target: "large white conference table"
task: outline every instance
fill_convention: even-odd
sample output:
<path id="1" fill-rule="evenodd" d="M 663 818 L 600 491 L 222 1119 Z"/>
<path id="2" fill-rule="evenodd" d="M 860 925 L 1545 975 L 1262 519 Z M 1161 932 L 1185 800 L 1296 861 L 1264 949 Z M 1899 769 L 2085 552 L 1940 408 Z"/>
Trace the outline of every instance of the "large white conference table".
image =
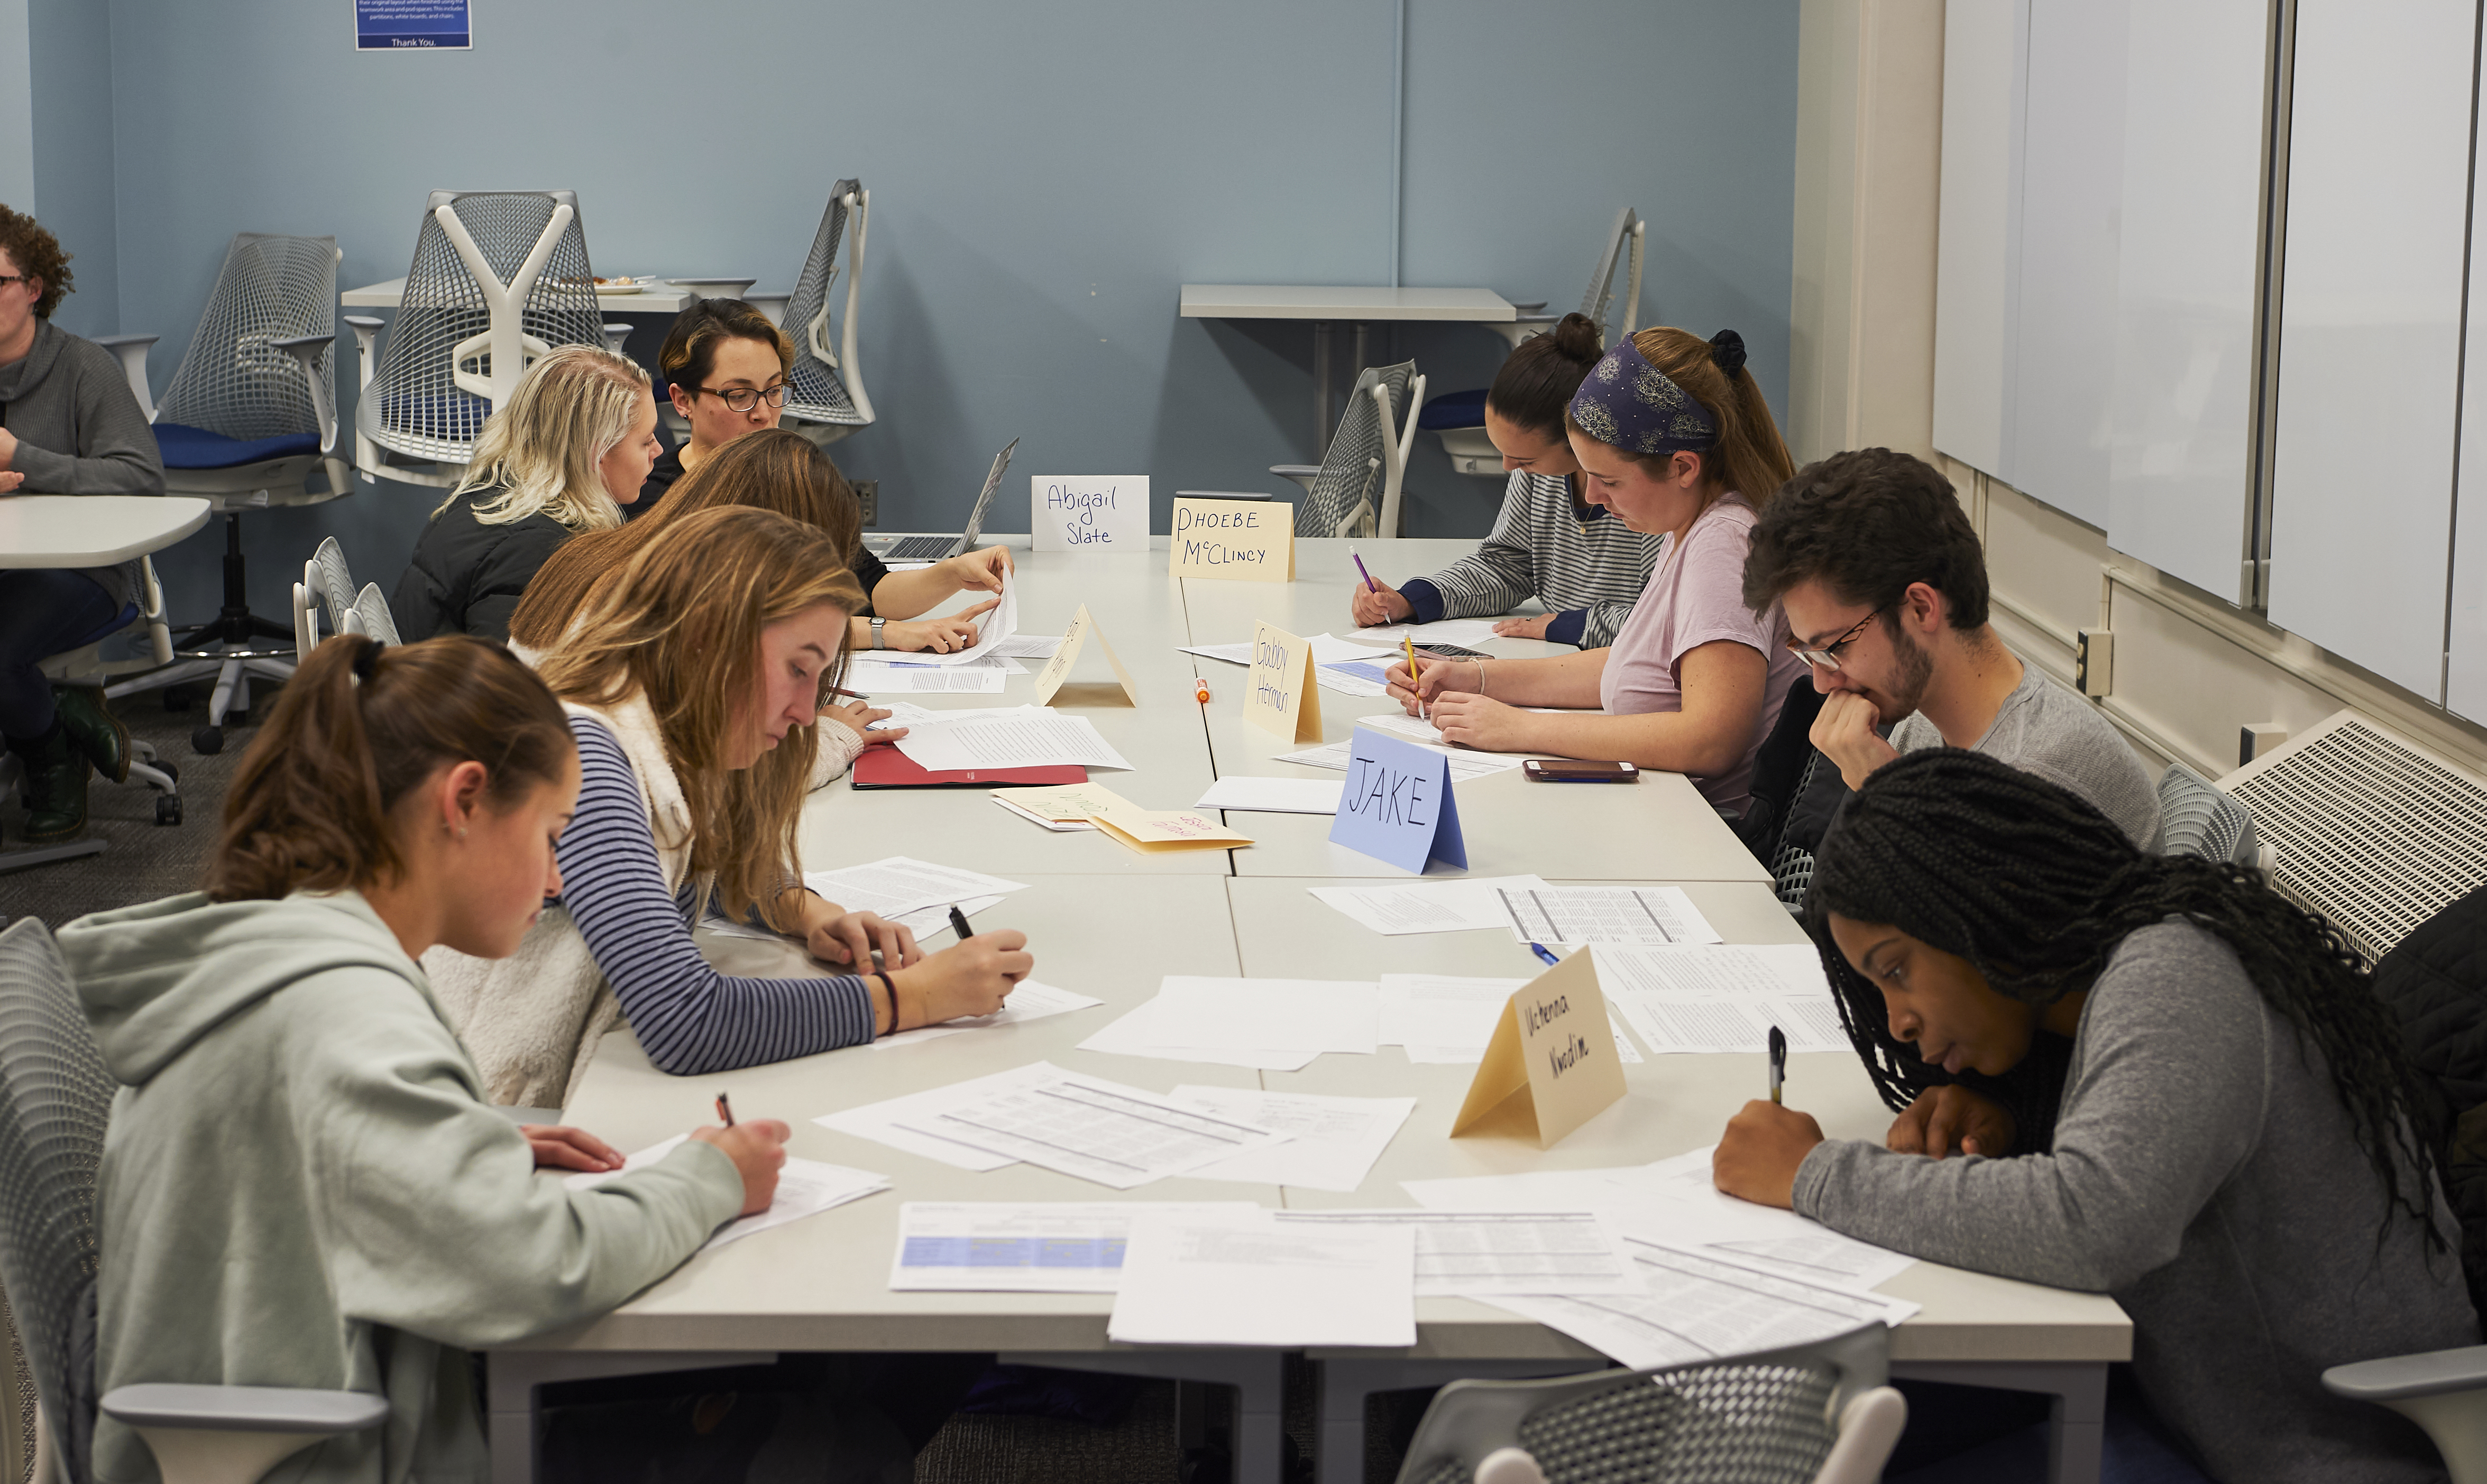
<path id="1" fill-rule="evenodd" d="M 1261 1483 L 1280 1476 L 1280 1351 L 1117 1345 L 1105 1338 L 1110 1295 L 892 1292 L 886 1285 L 904 1201 L 1256 1200 L 1275 1208 L 1408 1207 L 1401 1180 L 1648 1162 L 1712 1143 L 1732 1111 L 1765 1088 L 1761 1055 L 1651 1055 L 1627 1069 L 1628 1096 L 1550 1150 L 1515 1136 L 1446 1136 L 1473 1069 L 1409 1063 L 1395 1046 L 1369 1056 L 1325 1055 L 1293 1075 L 1087 1051 L 1077 1044 L 1155 994 L 1163 974 L 1366 979 L 1387 970 L 1532 977 L 1537 962 L 1505 933 L 1377 936 L 1306 895 L 1307 885 L 1393 873 L 1326 843 L 1327 818 L 1231 812 L 1226 822 L 1256 840 L 1249 848 L 1144 856 L 1095 832 L 1052 833 L 1002 811 L 979 790 L 853 791 L 843 780 L 812 798 L 799 841 L 809 870 L 906 854 L 1028 882 L 976 922 L 1028 933 L 1039 980 L 1101 998 L 1098 1008 L 903 1045 L 860 1047 L 719 1076 L 674 1078 L 656 1071 L 626 1029 L 609 1035 L 564 1117 L 625 1149 L 642 1148 L 711 1119 L 713 1095 L 728 1088 L 741 1115 L 781 1117 L 794 1128 L 791 1154 L 884 1173 L 895 1189 L 700 1255 L 605 1318 L 494 1350 L 489 1368 L 493 1476 L 504 1484 L 534 1480 L 538 1386 L 562 1380 L 766 1362 L 782 1352 L 988 1351 L 1023 1362 L 1235 1386 L 1237 1479 Z M 1161 1092 L 1186 1083 L 1418 1099 L 1415 1111 L 1355 1195 L 1177 1179 L 1120 1193 L 1025 1164 L 974 1173 L 817 1126 L 816 1116 L 1041 1060 Z M 1141 704 L 1124 703 L 1093 638 L 1059 704 L 1090 718 L 1135 769 L 1093 776 L 1145 808 L 1188 806 L 1216 775 L 1343 776 L 1274 760 L 1294 745 L 1242 726 L 1242 667 L 1179 653 L 1179 644 L 1248 640 L 1255 616 L 1302 631 L 1346 631 L 1353 572 L 1342 542 L 1300 540 L 1294 584 L 1169 578 L 1162 537 L 1152 555 L 1030 554 L 1016 536 L 1021 633 L 1059 632 L 1083 602 L 1132 676 Z M 1456 785 L 1472 872 L 1680 884 L 1728 942 L 1801 941 L 1761 869 L 1681 776 L 1651 773 L 1637 786 L 1530 785 L 1514 770 Z M 2048 1393 L 2056 1398 L 2053 1479 L 2095 1480 L 2108 1364 L 2131 1355 L 2131 1324 L 2111 1301 L 1920 1263 L 1882 1286 L 1924 1307 L 1890 1336 L 1895 1373 Z M 1319 1471 L 1326 1484 L 1361 1478 L 1364 1395 L 1471 1375 L 1559 1374 L 1609 1363 L 1578 1341 L 1478 1301 L 1420 1299 L 1417 1345 L 1405 1351 L 1320 1351 Z M 1854 1054 L 1793 1056 L 1788 1101 L 1815 1114 L 1830 1136 L 1880 1139 L 1889 1121 Z M 824 972 L 791 945 L 702 936 L 709 957 L 730 972 Z M 1429 573 L 1471 548 L 1470 543 L 1405 540 L 1358 544 L 1378 574 Z M 1352 717 L 1395 710 L 1391 702 L 1322 691 L 1327 739 L 1346 738 Z M 995 695 L 908 695 L 931 710 L 1026 703 L 1033 674 Z M 1561 651 L 1535 641 L 1494 639 L 1478 647 L 1512 657 Z M 1195 675 L 1214 692 L 1207 708 L 1193 700 Z"/>

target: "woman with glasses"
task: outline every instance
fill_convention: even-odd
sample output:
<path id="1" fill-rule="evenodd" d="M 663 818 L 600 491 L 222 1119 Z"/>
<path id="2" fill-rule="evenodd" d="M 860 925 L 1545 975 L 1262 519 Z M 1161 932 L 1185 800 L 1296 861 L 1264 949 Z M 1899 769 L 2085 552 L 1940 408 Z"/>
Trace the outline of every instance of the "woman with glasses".
<path id="1" fill-rule="evenodd" d="M 1610 646 L 1566 656 L 1520 659 L 1423 659 L 1414 678 L 1401 665 L 1390 668 L 1391 692 L 1411 714 L 1430 716 L 1446 742 L 1486 749 L 1610 761 L 1685 773 L 1718 810 L 1739 815 L 1748 802 L 1755 753 L 1804 666 L 1785 646 L 1789 629 L 1775 602 L 1759 615 L 1744 604 L 1742 573 L 1757 511 L 1792 473 L 1790 458 L 1733 330 L 1705 341 L 1680 328 L 1640 330 L 1599 360 L 1571 401 L 1565 421 L 1571 449 L 1583 473 L 1583 496 L 1635 531 L 1664 534 L 1655 571 Z"/>
<path id="2" fill-rule="evenodd" d="M 659 457 L 650 470 L 632 517 L 651 511 L 684 474 L 698 468 L 720 448 L 748 434 L 777 427 L 792 391 L 791 373 L 796 349 L 790 338 L 762 312 L 741 299 L 697 299 L 678 316 L 658 353 L 674 409 L 690 424 L 690 439 Z M 849 563 L 870 601 L 853 621 L 852 648 L 948 653 L 976 643 L 974 619 L 998 602 L 998 597 L 964 611 L 933 619 L 918 618 L 963 591 L 998 593 L 1011 558 L 999 546 L 963 553 L 927 567 L 894 574 L 858 543 Z"/>

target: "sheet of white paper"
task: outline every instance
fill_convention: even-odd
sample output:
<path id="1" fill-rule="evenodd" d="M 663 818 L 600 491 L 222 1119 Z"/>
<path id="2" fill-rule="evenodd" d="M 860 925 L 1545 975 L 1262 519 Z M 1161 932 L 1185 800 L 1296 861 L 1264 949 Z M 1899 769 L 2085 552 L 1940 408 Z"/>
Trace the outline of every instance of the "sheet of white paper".
<path id="1" fill-rule="evenodd" d="M 1160 1048 L 1153 1038 L 1157 1002 L 1153 997 L 1081 1042 L 1078 1049 L 1106 1053 L 1222 1065 L 1268 1071 L 1298 1071 L 1310 1064 L 1318 1051 L 1283 1052 L 1227 1049 L 1188 1050 Z"/>
<path id="2" fill-rule="evenodd" d="M 1507 923 L 1518 941 L 1545 944 L 1609 943 L 1635 944 L 1682 942 L 1716 943 L 1720 939 L 1680 886 L 1608 886 L 1566 884 L 1521 889 L 1501 888 L 1495 892 L 1505 910 Z"/>
<path id="3" fill-rule="evenodd" d="M 1093 831 L 1098 827 L 1088 820 L 1054 820 L 1029 810 L 998 795 L 989 795 L 992 801 L 1009 812 L 1051 831 L 1060 832 Z"/>
<path id="4" fill-rule="evenodd" d="M 1196 801 L 1195 808 L 1262 812 L 1335 815 L 1344 784 L 1327 779 L 1274 778 L 1238 775 L 1219 778 Z"/>
<path id="5" fill-rule="evenodd" d="M 1005 571 L 998 605 L 976 620 L 978 640 L 965 650 L 947 655 L 919 654 L 913 658 L 923 661 L 946 666 L 972 663 L 996 652 L 1001 642 L 1017 632 L 1018 615 L 1016 584 L 1012 574 Z M 990 601 L 978 596 L 977 602 Z"/>
<path id="6" fill-rule="evenodd" d="M 1369 641 L 1360 634 L 1354 637 L 1343 637 L 1328 633 L 1310 635 L 1309 643 L 1316 664 L 1328 664 L 1388 657 L 1398 652 L 1396 646 L 1388 641 Z"/>
<path id="7" fill-rule="evenodd" d="M 1289 1348 L 1336 1345 L 1407 1346 L 1415 1342 L 1413 1311 L 1414 1235 L 1406 1225 L 1280 1224 L 1265 1212 L 1228 1216 L 1145 1211 L 1132 1220 L 1122 1284 L 1109 1319 L 1108 1337 L 1116 1342 Z"/>
<path id="8" fill-rule="evenodd" d="M 1380 697 L 1387 692 L 1383 664 L 1381 660 L 1359 660 L 1320 664 L 1315 667 L 1317 682 L 1322 688 L 1360 698 Z"/>
<path id="9" fill-rule="evenodd" d="M 1014 988 L 1001 1010 L 990 1016 L 954 1021 L 884 1036 L 870 1043 L 874 1050 L 879 1051 L 969 1031 L 1025 1022 L 1102 1004 L 1103 1000 L 1024 979 Z"/>
<path id="10" fill-rule="evenodd" d="M 876 1173 L 790 1156 L 780 1167 L 777 1187 L 768 1211 L 739 1218 L 718 1229 L 703 1246 L 710 1250 L 760 1231 L 814 1215 L 890 1188 L 888 1178 Z M 681 1134 L 629 1157 L 624 1170 L 599 1173 L 579 1172 L 564 1177 L 569 1188 L 589 1189 L 658 1162 L 687 1138 Z"/>
<path id="11" fill-rule="evenodd" d="M 1663 1197 L 1628 1183 L 1644 1173 L 1645 1165 L 1565 1170 L 1536 1170 L 1513 1174 L 1402 1181 L 1402 1188 L 1420 1207 L 1452 1211 L 1593 1211 L 1622 1214 L 1653 1204 Z"/>
<path id="12" fill-rule="evenodd" d="M 1411 637 L 1418 645 L 1439 644 L 1471 647 L 1494 637 L 1495 619 L 1457 619 L 1417 625 L 1402 624 L 1360 629 L 1355 631 L 1358 639 L 1396 645 L 1403 637 Z"/>
<path id="13" fill-rule="evenodd" d="M 1381 1014 L 1379 1040 L 1405 1048 L 1410 1061 L 1416 1064 L 1475 1063 L 1481 1060 L 1511 993 L 1527 981 L 1515 979 L 1476 979 L 1432 975 L 1383 975 L 1378 1002 Z M 1621 1062 L 1639 1064 L 1644 1058 L 1609 1006 L 1610 1031 Z"/>
<path id="14" fill-rule="evenodd" d="M 1810 944 L 1744 945 L 1686 944 L 1638 946 L 1604 945 L 1597 950 L 1602 988 L 1654 1050 L 1664 1052 L 1754 1051 L 1765 1046 L 1772 1025 L 1783 1029 L 1793 1050 L 1837 1051 L 1849 1047 L 1816 951 Z"/>
<path id="15" fill-rule="evenodd" d="M 889 919 L 907 927 L 921 939 L 951 929 L 948 914 L 949 903 L 938 906 L 929 906 Z M 971 918 L 980 912 L 1000 903 L 1003 899 L 999 894 L 961 900 L 955 904 L 962 913 Z"/>
<path id="16" fill-rule="evenodd" d="M 1608 1000 L 1647 1041 L 1652 1050 L 1662 1053 L 1765 1053 L 1771 1028 L 1781 1028 L 1792 1051 L 1833 1051 L 1847 1050 L 1851 1044 L 1839 1022 L 1836 1007 L 1827 998 L 1791 998 L 1749 1001 L 1622 994 Z"/>
<path id="17" fill-rule="evenodd" d="M 1465 781 L 1521 767 L 1525 759 L 1523 755 L 1484 753 L 1439 745 L 1428 744 L 1429 749 L 1449 759 L 1454 782 Z M 1277 756 L 1277 761 L 1344 771 L 1350 767 L 1352 741 L 1341 741 Z"/>
<path id="18" fill-rule="evenodd" d="M 1505 928 L 1511 919 L 1496 892 L 1499 887 L 1531 890 L 1548 884 L 1535 876 L 1468 879 L 1451 882 L 1307 887 L 1312 896 L 1379 934 L 1393 935 Z"/>
<path id="19" fill-rule="evenodd" d="M 1376 984 L 1368 982 L 1209 977 L 1167 975 L 1162 980 L 1151 1031 L 1159 1048 L 1180 1052 L 1226 1049 L 1294 1052 L 1372 1054 L 1376 1047 Z"/>
<path id="20" fill-rule="evenodd" d="M 1628 1238 L 1699 1250 L 1800 1278 L 1870 1288 L 1916 1263 L 1914 1258 L 1843 1235 L 1792 1212 L 1744 1201 L 1717 1190 L 1712 1172 L 1713 1150 L 1705 1148 L 1611 1176 L 1627 1202 L 1614 1208 L 1619 1226 Z"/>
<path id="21" fill-rule="evenodd" d="M 1609 1219 L 1595 1213 L 1420 1212 L 1401 1210 L 1281 1212 L 1280 1222 L 1410 1226 L 1415 1233 L 1415 1293 L 1419 1297 L 1533 1294 L 1570 1296 L 1642 1293 L 1640 1274 Z"/>
<path id="22" fill-rule="evenodd" d="M 1048 1074 L 1020 1085 L 898 1116 L 897 1127 L 928 1136 L 958 1141 L 1119 1190 L 1130 1190 L 1286 1137 L 1284 1134 L 1191 1107 L 1147 1090 L 1066 1072 L 1040 1062 Z"/>
<path id="23" fill-rule="evenodd" d="M 1237 643 L 1192 646 L 1179 646 L 1177 651 L 1223 662 L 1238 664 L 1250 664 L 1252 645 L 1249 641 Z"/>
<path id="24" fill-rule="evenodd" d="M 955 1103 L 971 1102 L 987 1094 L 1039 1084 L 1060 1075 L 1049 1063 L 1039 1062 L 988 1076 L 818 1116 L 812 1120 L 821 1126 L 876 1141 L 962 1168 L 985 1172 L 1017 1162 L 1015 1158 L 947 1137 L 924 1134 L 899 1126 L 898 1120 L 939 1110 Z"/>
<path id="25" fill-rule="evenodd" d="M 997 644 L 994 653 L 1019 658 L 1049 658 L 1054 656 L 1062 642 L 1062 635 L 1014 634 L 1005 637 Z"/>
<path id="26" fill-rule="evenodd" d="M 977 666 L 947 668 L 901 668 L 890 666 L 872 666 L 867 673 L 861 666 L 850 671 L 847 688 L 862 691 L 867 697 L 889 693 L 998 693 L 1004 690 L 1008 677 L 1001 669 Z"/>
<path id="27" fill-rule="evenodd" d="M 909 702 L 893 700 L 877 708 L 890 713 L 885 718 L 874 724 L 871 730 L 884 730 L 908 727 L 919 722 L 938 719 L 943 714 Z"/>
<path id="28" fill-rule="evenodd" d="M 885 651 L 851 653 L 849 675 L 870 678 L 890 671 L 918 671 L 951 669 L 982 671 L 989 670 L 1006 675 L 1030 674 L 1028 667 L 1019 659 L 1003 654 L 998 649 L 973 660 L 945 663 L 943 657 L 923 652 Z"/>
<path id="29" fill-rule="evenodd" d="M 1346 1192 L 1356 1190 L 1415 1106 L 1416 1099 L 1335 1097 L 1188 1084 L 1175 1087 L 1171 1096 L 1192 1106 L 1289 1134 L 1288 1141 L 1221 1160 L 1191 1170 L 1190 1177 Z"/>
<path id="30" fill-rule="evenodd" d="M 940 907 L 1024 889 L 1027 885 L 965 869 L 936 864 L 902 856 L 891 856 L 879 861 L 828 870 L 805 873 L 805 884 L 816 893 L 851 910 L 872 911 L 892 918 L 929 907 Z"/>
<path id="31" fill-rule="evenodd" d="M 1064 1292 L 1112 1293 L 1119 1287 L 1130 1223 L 1135 1211 L 1222 1213 L 1258 1211 L 1250 1202 L 1155 1203 L 1151 1202 L 908 1202 L 903 1205 L 889 1285 L 899 1291 Z"/>
<path id="32" fill-rule="evenodd" d="M 1070 765 L 1129 770 L 1132 766 L 1099 734 L 1088 718 L 1029 706 L 1018 712 L 919 725 L 895 745 L 929 771 Z"/>

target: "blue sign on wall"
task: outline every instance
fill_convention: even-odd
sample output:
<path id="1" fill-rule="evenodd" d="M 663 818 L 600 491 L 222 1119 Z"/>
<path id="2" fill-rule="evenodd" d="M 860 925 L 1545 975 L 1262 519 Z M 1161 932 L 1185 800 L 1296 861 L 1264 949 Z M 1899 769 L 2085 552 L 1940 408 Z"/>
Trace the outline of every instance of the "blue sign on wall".
<path id="1" fill-rule="evenodd" d="M 354 0 L 357 50 L 471 49 L 470 0 Z"/>

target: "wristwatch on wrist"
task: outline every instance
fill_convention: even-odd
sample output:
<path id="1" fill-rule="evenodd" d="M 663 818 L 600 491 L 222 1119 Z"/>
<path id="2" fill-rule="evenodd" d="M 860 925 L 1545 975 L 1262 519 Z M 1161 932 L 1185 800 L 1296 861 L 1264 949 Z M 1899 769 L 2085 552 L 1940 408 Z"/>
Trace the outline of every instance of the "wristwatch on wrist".
<path id="1" fill-rule="evenodd" d="M 884 630 L 886 619 L 876 616 L 869 620 L 872 647 L 875 651 L 885 650 Z"/>

